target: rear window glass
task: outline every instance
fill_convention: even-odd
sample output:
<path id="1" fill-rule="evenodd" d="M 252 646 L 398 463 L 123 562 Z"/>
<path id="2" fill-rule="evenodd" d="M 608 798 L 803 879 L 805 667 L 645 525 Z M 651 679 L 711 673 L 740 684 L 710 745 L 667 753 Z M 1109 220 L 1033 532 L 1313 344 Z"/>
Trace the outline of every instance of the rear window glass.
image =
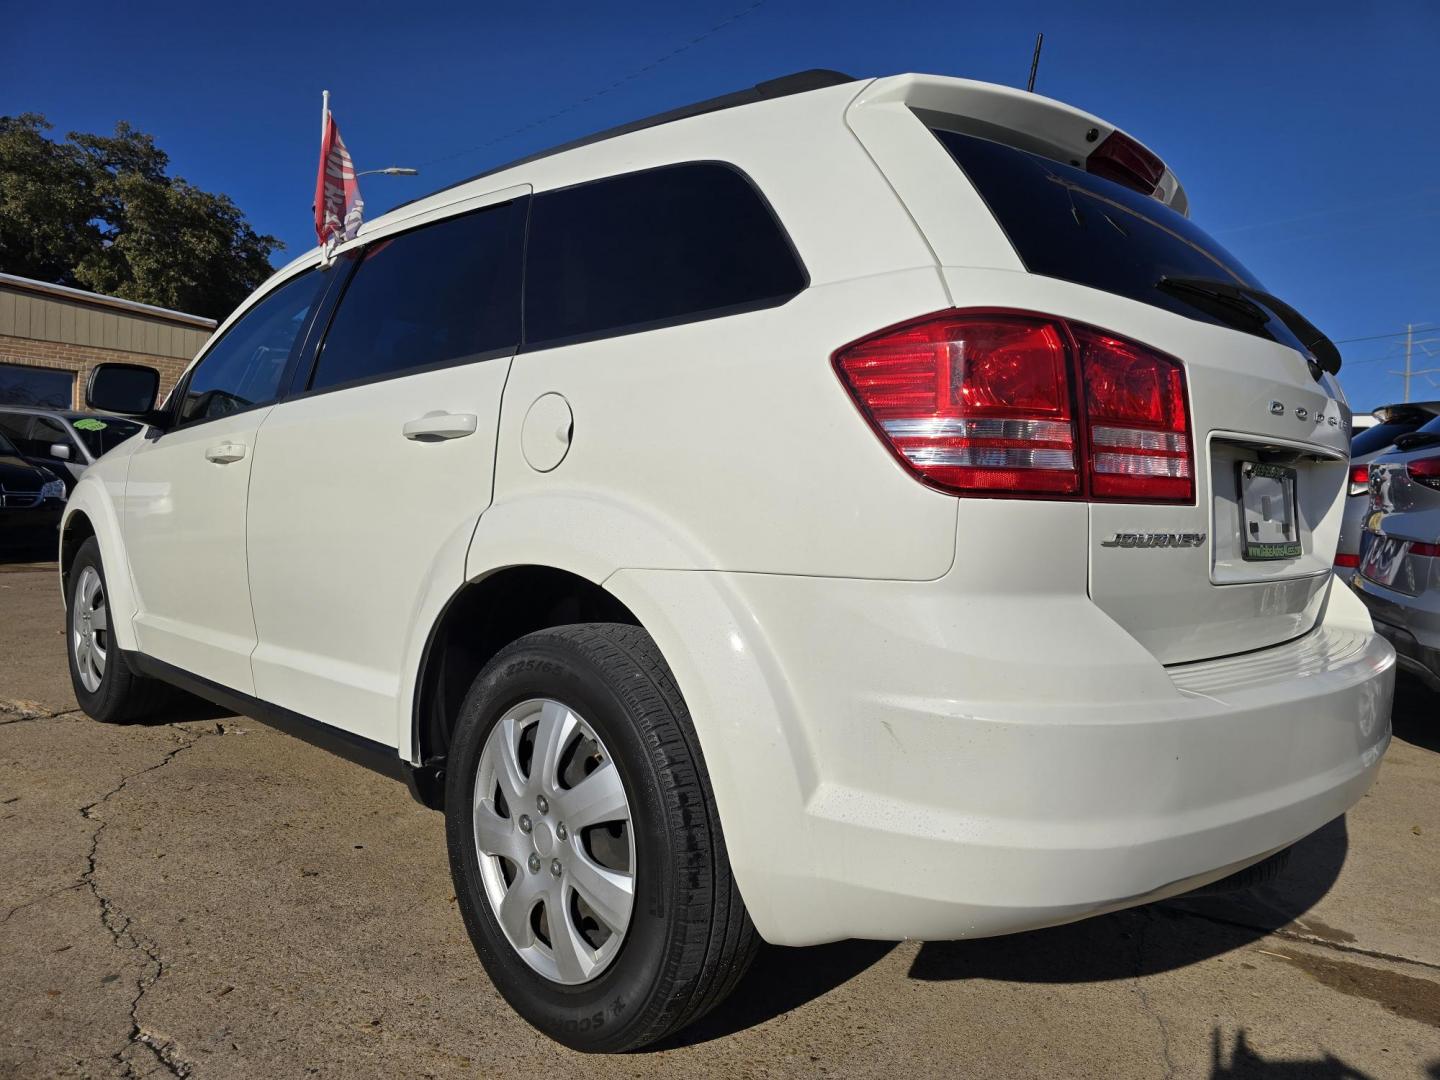
<path id="1" fill-rule="evenodd" d="M 1351 455 L 1356 457 L 1372 453 L 1388 447 L 1396 437 L 1414 430 L 1419 426 L 1418 420 L 1382 423 L 1363 430 L 1353 437 L 1351 444 Z"/>
<path id="2" fill-rule="evenodd" d="M 769 207 L 743 174 L 722 163 L 706 162 L 659 168 L 597 181 L 534 196 L 527 251 L 525 317 L 527 346 L 624 333 L 783 303 L 807 285 L 806 274 Z"/>
<path id="3" fill-rule="evenodd" d="M 1261 284 L 1238 260 L 1190 220 L 1155 199 L 1074 167 L 990 140 L 949 131 L 931 129 L 977 188 L 1029 271 L 1110 292 L 1218 325 L 1232 325 L 1155 286 L 1164 277 L 1210 279 L 1261 290 Z M 1302 347 L 1276 319 L 1264 334 L 1298 349 Z"/>
<path id="4" fill-rule="evenodd" d="M 526 207 L 523 200 L 490 207 L 381 240 L 367 247 L 330 325 L 310 389 L 368 381 L 409 372 L 474 361 L 515 349 L 519 340 L 521 271 Z"/>

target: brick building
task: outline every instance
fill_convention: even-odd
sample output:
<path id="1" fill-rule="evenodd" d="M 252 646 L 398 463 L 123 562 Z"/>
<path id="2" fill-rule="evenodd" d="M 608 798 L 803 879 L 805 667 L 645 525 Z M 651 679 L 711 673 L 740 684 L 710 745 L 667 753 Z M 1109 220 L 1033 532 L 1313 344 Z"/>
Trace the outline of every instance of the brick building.
<path id="1" fill-rule="evenodd" d="M 146 364 L 161 371 L 162 393 L 167 392 L 215 328 L 214 320 L 126 300 L 0 273 L 0 404 L 46 405 L 59 408 L 83 408 L 86 378 L 91 367 L 100 362 L 117 361 Z"/>

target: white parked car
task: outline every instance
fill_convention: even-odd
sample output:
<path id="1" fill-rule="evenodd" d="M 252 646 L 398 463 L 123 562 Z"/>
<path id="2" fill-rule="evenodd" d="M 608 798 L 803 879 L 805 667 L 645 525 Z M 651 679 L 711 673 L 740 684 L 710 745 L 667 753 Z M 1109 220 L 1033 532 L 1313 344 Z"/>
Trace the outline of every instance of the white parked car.
<path id="1" fill-rule="evenodd" d="M 161 682 L 175 683 L 408 779 L 420 799 L 445 811 L 456 894 L 475 947 L 499 990 L 532 1024 L 573 1047 L 614 1052 L 663 1038 L 702 1014 L 734 987 L 759 939 L 797 946 L 849 938 L 954 938 L 1018 932 L 1186 892 L 1262 863 L 1349 808 L 1372 783 L 1388 741 L 1394 655 L 1355 596 L 1332 585 L 1351 419 L 1335 384 L 1335 348 L 1185 216 L 1186 194 L 1160 158 L 1109 123 L 1047 98 L 965 80 L 913 75 L 862 81 L 810 72 L 643 122 L 474 178 L 371 221 L 327 263 L 314 251 L 283 269 L 222 325 L 159 412 L 146 369 L 101 367 L 90 384 L 91 407 L 143 417 L 149 428 L 90 468 L 69 501 L 61 547 L 76 695 L 94 718 L 121 721 L 152 707 Z"/>

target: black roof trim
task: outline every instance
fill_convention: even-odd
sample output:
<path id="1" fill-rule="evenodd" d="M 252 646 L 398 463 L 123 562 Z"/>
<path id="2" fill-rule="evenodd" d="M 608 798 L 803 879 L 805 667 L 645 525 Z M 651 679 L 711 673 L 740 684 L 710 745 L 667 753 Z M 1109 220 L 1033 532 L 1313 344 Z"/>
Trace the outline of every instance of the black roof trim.
<path id="1" fill-rule="evenodd" d="M 749 88 L 725 94 L 607 129 L 494 167 L 398 205 L 396 209 L 488 176 L 538 160 L 633 132 L 700 115 L 857 81 L 854 76 L 828 69 L 810 69 L 763 82 Z"/>

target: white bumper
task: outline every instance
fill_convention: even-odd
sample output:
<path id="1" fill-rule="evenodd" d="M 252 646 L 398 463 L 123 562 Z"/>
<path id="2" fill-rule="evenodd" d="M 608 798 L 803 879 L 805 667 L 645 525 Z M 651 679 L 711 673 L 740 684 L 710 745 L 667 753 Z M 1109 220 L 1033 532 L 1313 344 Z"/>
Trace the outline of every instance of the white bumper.
<path id="1" fill-rule="evenodd" d="M 796 946 L 847 938 L 950 938 L 993 935 L 1053 924 L 1181 892 L 1225 875 L 1305 836 L 1350 808 L 1372 783 L 1389 738 L 1395 655 L 1348 590 L 1335 588 L 1322 624 L 1301 640 L 1228 659 L 1164 668 L 1084 596 L 977 592 L 972 581 L 897 582 L 665 571 L 623 571 L 608 582 L 656 635 L 690 704 L 710 771 L 737 880 L 758 929 L 769 942 Z"/>

